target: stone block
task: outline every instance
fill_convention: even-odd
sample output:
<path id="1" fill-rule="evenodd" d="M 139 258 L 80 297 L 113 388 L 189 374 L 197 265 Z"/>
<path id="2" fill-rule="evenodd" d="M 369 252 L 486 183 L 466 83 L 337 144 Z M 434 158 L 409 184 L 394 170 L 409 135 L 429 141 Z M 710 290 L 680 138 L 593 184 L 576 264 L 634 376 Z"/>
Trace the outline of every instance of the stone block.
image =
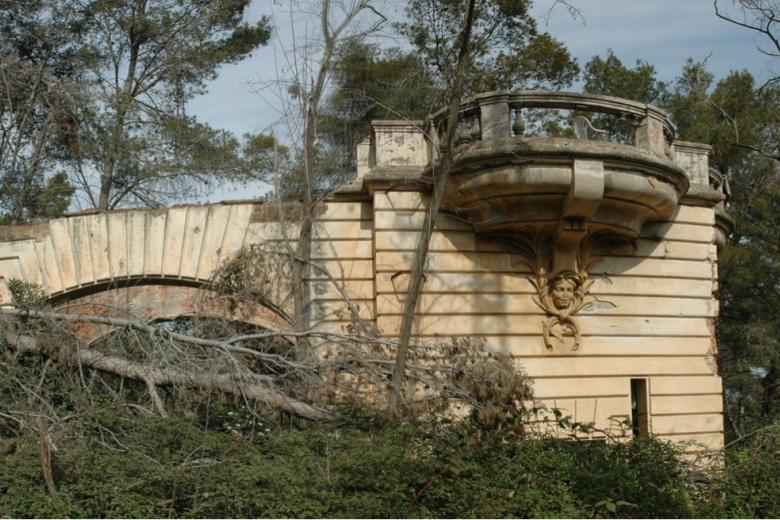
<path id="1" fill-rule="evenodd" d="M 374 296 L 374 286 L 372 280 L 343 280 L 333 281 L 324 279 L 310 281 L 308 285 L 309 291 L 309 299 L 340 300 L 346 295 L 349 298 L 356 300 L 373 300 Z"/>
<path id="2" fill-rule="evenodd" d="M 325 259 L 339 259 L 343 260 L 352 259 L 373 259 L 373 242 L 369 240 L 312 240 L 311 255 L 312 259 L 322 260 Z"/>
<path id="3" fill-rule="evenodd" d="M 181 259 L 178 272 L 178 276 L 189 278 L 196 278 L 203 245 L 204 235 L 209 215 L 209 208 L 206 206 L 188 208 L 181 254 Z"/>
<path id="4" fill-rule="evenodd" d="M 426 262 L 426 272 L 511 272 L 515 273 L 526 271 L 523 267 L 513 267 L 513 256 L 505 253 L 437 252 L 429 252 Z M 388 272 L 409 271 L 413 265 L 414 253 L 410 252 L 376 252 L 376 267 L 378 272 Z"/>
<path id="5" fill-rule="evenodd" d="M 373 209 L 370 203 L 360 202 L 334 202 L 330 201 L 321 203 L 322 208 L 318 208 L 316 220 L 320 221 L 335 220 L 373 220 Z"/>
<path id="6" fill-rule="evenodd" d="M 111 212 L 107 214 L 107 223 L 108 254 L 110 261 L 110 273 L 112 278 L 118 278 L 127 277 L 129 273 L 128 251 L 129 242 L 127 234 L 127 220 L 129 212 L 124 211 L 120 212 Z"/>
<path id="7" fill-rule="evenodd" d="M 715 212 L 713 208 L 696 206 L 685 205 L 681 204 L 677 209 L 670 220 L 679 223 L 684 223 L 706 225 L 711 226 L 715 224 Z"/>
<path id="8" fill-rule="evenodd" d="M 658 439 L 687 445 L 686 451 L 692 452 L 707 451 L 718 451 L 724 449 L 724 439 L 722 431 L 714 433 L 697 433 L 674 435 L 667 434 L 665 435 L 658 435 Z"/>
<path id="9" fill-rule="evenodd" d="M 651 395 L 651 414 L 680 414 L 703 413 L 721 413 L 723 409 L 723 396 L 719 393 L 715 393 L 704 395 L 687 395 L 665 396 Z"/>
<path id="10" fill-rule="evenodd" d="M 697 143 L 675 140 L 674 143 L 674 160 L 676 164 L 684 169 L 689 176 L 691 184 L 704 187 L 709 187 L 709 171 L 708 156 L 712 148 L 711 146 L 701 143 Z"/>
<path id="11" fill-rule="evenodd" d="M 628 398 L 630 391 L 630 379 L 626 377 L 611 377 L 577 378 L 565 377 L 563 378 L 538 378 L 533 381 L 534 398 L 542 400 L 589 397 L 613 397 Z"/>
<path id="12" fill-rule="evenodd" d="M 144 274 L 146 231 L 146 215 L 144 211 L 138 210 L 126 212 L 127 262 L 128 260 L 128 276 L 140 276 Z"/>
<path id="13" fill-rule="evenodd" d="M 107 221 L 107 213 L 99 213 L 85 217 L 89 243 L 90 243 L 90 252 L 92 264 L 93 281 L 107 280 L 112 278 L 110 259 L 110 238 L 108 234 Z"/>
<path id="14" fill-rule="evenodd" d="M 704 243 L 713 243 L 715 239 L 715 231 L 714 227 L 707 225 L 701 225 L 671 222 L 664 223 L 650 223 L 645 225 L 642 230 L 642 237 L 649 238 Z"/>
<path id="15" fill-rule="evenodd" d="M 375 226 L 377 230 L 396 230 L 400 231 L 407 230 L 421 230 L 424 223 L 426 213 L 424 211 L 406 210 L 397 210 L 395 211 L 378 211 L 375 215 Z M 449 230 L 473 231 L 471 224 L 466 220 L 458 218 L 452 215 L 440 214 L 434 226 L 434 230 L 440 230 L 444 231 Z"/>
<path id="16" fill-rule="evenodd" d="M 373 154 L 375 162 L 372 166 L 424 166 L 427 162 L 427 147 L 422 128 L 422 121 L 371 121 L 374 136 L 373 143 L 375 148 Z"/>
<path id="17" fill-rule="evenodd" d="M 331 277 L 337 280 L 362 279 L 373 279 L 374 274 L 372 261 L 362 260 L 336 261 L 338 260 L 323 260 L 314 262 L 317 268 L 311 267 L 307 279 L 312 280 L 316 280 Z"/>
<path id="18" fill-rule="evenodd" d="M 660 396 L 678 396 L 688 394 L 720 394 L 722 391 L 722 379 L 716 375 L 708 375 L 710 376 L 656 377 L 652 378 L 650 386 L 651 395 Z"/>
<path id="19" fill-rule="evenodd" d="M 723 416 L 720 412 L 710 414 L 680 415 L 664 415 L 652 414 L 652 426 L 651 430 L 653 434 L 658 435 L 702 433 L 712 432 L 713 433 L 719 433 L 723 432 Z"/>
<path id="20" fill-rule="evenodd" d="M 161 274 L 168 276 L 179 276 L 180 268 L 182 261 L 182 251 L 185 233 L 185 228 L 188 208 L 184 207 L 182 208 L 173 208 L 168 210 L 164 234 L 162 269 Z"/>
<path id="21" fill-rule="evenodd" d="M 473 233 L 457 231 L 438 232 L 434 231 L 431 236 L 429 251 L 472 251 L 476 250 L 476 241 Z M 377 251 L 393 251 L 400 250 L 415 251 L 421 233 L 410 231 L 377 231 L 375 235 L 375 245 Z"/>
<path id="22" fill-rule="evenodd" d="M 377 191 L 374 196 L 374 211 L 389 210 L 424 210 L 427 208 L 428 198 L 418 192 L 412 191 Z"/>
<path id="23" fill-rule="evenodd" d="M 486 347 L 491 350 L 511 354 L 519 358 L 541 356 L 578 356 L 582 355 L 599 356 L 706 356 L 712 352 L 712 343 L 709 338 L 693 337 L 678 337 L 674 338 L 660 337 L 625 336 L 588 336 L 580 350 L 576 352 L 564 349 L 550 351 L 546 349 L 541 337 L 527 336 L 502 336 L 497 335 L 484 337 Z"/>

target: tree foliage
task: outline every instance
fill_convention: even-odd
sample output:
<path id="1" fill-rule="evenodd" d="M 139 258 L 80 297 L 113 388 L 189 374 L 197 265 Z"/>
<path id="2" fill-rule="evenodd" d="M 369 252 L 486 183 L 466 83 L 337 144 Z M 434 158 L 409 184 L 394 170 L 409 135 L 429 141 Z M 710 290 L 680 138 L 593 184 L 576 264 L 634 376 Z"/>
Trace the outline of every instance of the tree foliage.
<path id="1" fill-rule="evenodd" d="M 338 165 L 346 171 L 354 172 L 356 145 L 370 134 L 370 121 L 385 119 L 420 120 L 444 105 L 441 93 L 436 87 L 422 59 L 415 53 L 405 52 L 398 48 L 382 49 L 377 45 L 355 40 L 347 40 L 339 49 L 335 58 L 332 80 L 335 86 L 325 105 L 321 130 L 325 148 L 332 151 Z"/>
<path id="2" fill-rule="evenodd" d="M 18 223 L 59 215 L 68 205 L 74 190 L 66 175 L 58 170 L 58 161 L 66 152 L 72 133 L 73 113 L 84 98 L 77 87 L 80 72 L 73 64 L 77 49 L 68 36 L 79 29 L 68 12 L 57 18 L 45 17 L 46 6 L 43 0 L 23 4 L 7 1 L 0 3 L 0 129 L 0 223 Z"/>
<path id="3" fill-rule="evenodd" d="M 207 81 L 215 77 L 219 66 L 239 61 L 269 39 L 268 19 L 264 18 L 252 26 L 241 22 L 248 0 L 213 2 L 166 0 L 137 0 L 126 2 L 110 0 L 72 0 L 61 5 L 74 4 L 83 13 L 84 26 L 79 39 L 85 59 L 85 85 L 93 102 L 79 111 L 79 145 L 69 165 L 80 180 L 80 186 L 93 205 L 102 209 L 113 208 L 132 199 L 147 205 L 156 205 L 168 197 L 185 195 L 212 178 L 240 176 L 239 144 L 233 136 L 198 122 L 184 111 L 186 102 L 203 91 Z"/>
<path id="4" fill-rule="evenodd" d="M 528 0 L 479 0 L 475 5 L 473 39 L 473 51 L 466 72 L 467 95 L 497 89 L 542 88 L 558 89 L 570 85 L 580 70 L 563 44 L 546 33 L 540 33 L 529 11 L 532 2 Z M 409 21 L 399 25 L 399 29 L 416 49 L 441 89 L 451 87 L 455 81 L 458 47 L 454 38 L 464 23 L 465 11 L 461 2 L 454 0 L 410 0 L 405 11 Z"/>
<path id="5" fill-rule="evenodd" d="M 637 60 L 633 68 L 626 67 L 610 48 L 604 58 L 595 55 L 586 65 L 583 74 L 584 85 L 583 90 L 588 93 L 609 96 L 619 97 L 645 103 L 657 103 L 666 88 L 666 84 L 656 79 L 656 69 L 649 63 Z M 592 116 L 592 122 L 599 128 L 606 131 L 615 138 L 624 142 L 632 143 L 635 128 L 631 122 L 619 120 L 613 117 L 601 115 Z"/>
<path id="6" fill-rule="evenodd" d="M 238 62 L 270 38 L 270 28 L 266 17 L 252 25 L 241 22 L 248 0 L 232 0 L 216 2 L 165 0 L 81 0 L 18 2 L 8 0 L 0 16 L 0 35 L 3 41 L 0 57 L 3 62 L 3 138 L 2 163 L 4 184 L 3 205 L 11 222 L 51 217 L 68 206 L 76 186 L 80 204 L 105 209 L 133 203 L 154 206 L 173 198 L 185 198 L 211 182 L 248 177 L 251 162 L 242 155 L 241 143 L 228 132 L 209 127 L 186 113 L 186 103 L 204 90 L 221 65 Z"/>
<path id="7" fill-rule="evenodd" d="M 466 11 L 462 2 L 449 0 L 412 0 L 406 6 L 407 21 L 396 26 L 411 47 L 382 49 L 378 46 L 353 40 L 347 42 L 339 49 L 334 68 L 334 85 L 328 101 L 322 133 L 326 148 L 336 154 L 339 167 L 354 172 L 355 162 L 354 151 L 356 144 L 369 135 L 371 120 L 385 118 L 419 120 L 445 106 L 454 81 L 457 64 L 457 35 L 463 26 Z M 570 86 L 579 73 L 579 67 L 564 45 L 549 34 L 540 32 L 529 12 L 531 2 L 527 0 L 500 1 L 494 0 L 480 0 L 475 3 L 473 49 L 464 70 L 464 96 L 500 89 L 559 89 Z"/>

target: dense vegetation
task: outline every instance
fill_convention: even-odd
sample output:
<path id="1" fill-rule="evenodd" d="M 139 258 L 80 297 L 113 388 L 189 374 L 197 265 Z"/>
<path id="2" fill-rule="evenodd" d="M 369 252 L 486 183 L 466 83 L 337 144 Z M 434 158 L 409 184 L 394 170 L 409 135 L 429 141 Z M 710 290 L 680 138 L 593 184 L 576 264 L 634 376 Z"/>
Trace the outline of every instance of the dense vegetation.
<path id="1" fill-rule="evenodd" d="M 680 462 L 679 448 L 651 439 L 616 442 L 565 440 L 525 432 L 527 416 L 499 424 L 474 416 L 458 422 L 423 414 L 394 420 L 359 409 L 341 410 L 336 420 L 321 424 L 303 424 L 284 415 L 268 415 L 216 394 L 204 397 L 180 392 L 164 395 L 171 417 L 155 416 L 143 385 L 76 368 L 64 369 L 65 359 L 48 363 L 36 355 L 13 355 L 3 348 L 0 407 L 15 413 L 0 420 L 0 449 L 4 470 L 0 475 L 0 515 L 14 517 L 225 517 L 670 517 L 715 516 L 773 517 L 780 514 L 780 483 L 775 475 L 780 459 L 780 429 L 777 425 L 729 449 L 724 474 L 715 467 L 700 472 Z M 46 435 L 53 443 L 52 475 L 57 494 L 50 496 L 41 469 L 41 436 L 35 421 L 41 415 L 54 424 Z M 578 427 L 561 418 L 560 430 L 574 432 Z"/>

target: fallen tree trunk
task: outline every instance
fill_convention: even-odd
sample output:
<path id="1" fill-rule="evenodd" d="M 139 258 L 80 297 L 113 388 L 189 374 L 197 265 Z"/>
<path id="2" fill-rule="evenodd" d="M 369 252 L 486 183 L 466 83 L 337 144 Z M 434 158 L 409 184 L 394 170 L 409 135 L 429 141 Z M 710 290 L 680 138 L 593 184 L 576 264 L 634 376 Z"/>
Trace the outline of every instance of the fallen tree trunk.
<path id="1" fill-rule="evenodd" d="M 284 411 L 310 420 L 319 421 L 330 419 L 328 412 L 312 406 L 302 401 L 292 398 L 275 388 L 269 383 L 259 381 L 254 378 L 232 374 L 191 374 L 171 368 L 158 368 L 119 357 L 106 355 L 94 349 L 80 348 L 74 352 L 75 359 L 83 366 L 157 386 L 180 385 L 210 391 L 220 391 L 258 401 L 272 408 Z M 20 352 L 30 352 L 49 356 L 55 354 L 41 347 L 34 336 L 20 335 L 9 331 L 4 336 L 7 343 Z"/>

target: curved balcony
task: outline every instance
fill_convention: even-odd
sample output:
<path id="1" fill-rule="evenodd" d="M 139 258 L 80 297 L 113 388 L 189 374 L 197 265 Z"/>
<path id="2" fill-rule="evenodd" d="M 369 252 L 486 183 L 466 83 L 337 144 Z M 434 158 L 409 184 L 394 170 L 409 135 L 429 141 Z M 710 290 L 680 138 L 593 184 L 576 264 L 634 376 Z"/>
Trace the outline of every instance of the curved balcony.
<path id="1" fill-rule="evenodd" d="M 719 171 L 714 168 L 709 168 L 709 184 L 711 189 L 722 196 L 723 200 L 719 201 L 714 207 L 715 213 L 715 243 L 719 249 L 725 247 L 728 237 L 734 230 L 736 226 L 735 220 L 728 212 L 728 198 L 731 194 L 727 178 Z"/>
<path id="2" fill-rule="evenodd" d="M 478 232 L 510 232 L 561 225 L 576 232 L 605 230 L 625 236 L 637 237 L 644 222 L 668 220 L 689 187 L 689 180 L 684 170 L 673 162 L 674 127 L 665 112 L 650 105 L 611 97 L 555 92 L 489 92 L 466 100 L 462 105 L 450 190 L 445 199 L 445 209 L 468 216 Z M 559 133 L 565 136 L 536 136 L 532 123 L 534 109 L 570 110 L 570 127 Z M 432 142 L 430 159 L 435 159 L 436 141 L 441 140 L 446 114 L 442 109 L 428 119 L 428 136 Z M 610 117 L 622 131 L 621 142 L 610 142 L 608 132 L 596 127 L 586 115 L 597 114 L 596 126 Z"/>

